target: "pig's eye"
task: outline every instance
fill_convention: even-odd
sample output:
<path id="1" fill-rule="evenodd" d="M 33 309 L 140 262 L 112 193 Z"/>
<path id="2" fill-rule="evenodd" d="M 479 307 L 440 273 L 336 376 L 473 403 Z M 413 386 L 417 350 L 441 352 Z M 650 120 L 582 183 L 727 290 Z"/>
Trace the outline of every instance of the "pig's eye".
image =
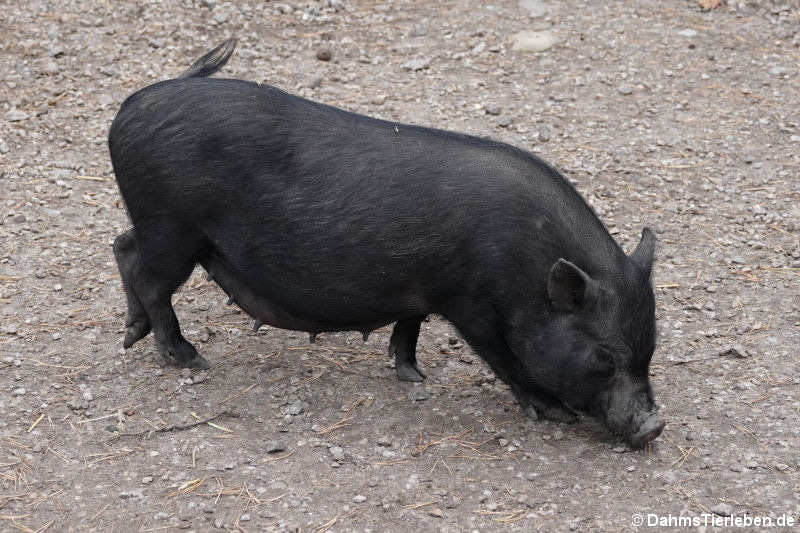
<path id="1" fill-rule="evenodd" d="M 614 358 L 610 352 L 602 348 L 597 348 L 590 358 L 589 364 L 590 372 L 598 377 L 607 378 L 613 376 L 615 368 Z"/>

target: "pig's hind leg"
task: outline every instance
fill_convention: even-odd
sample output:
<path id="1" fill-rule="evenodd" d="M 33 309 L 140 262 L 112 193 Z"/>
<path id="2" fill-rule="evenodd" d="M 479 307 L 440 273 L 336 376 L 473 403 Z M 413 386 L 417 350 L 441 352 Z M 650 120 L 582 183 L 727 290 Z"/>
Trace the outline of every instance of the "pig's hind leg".
<path id="1" fill-rule="evenodd" d="M 113 250 L 120 274 L 127 301 L 126 332 L 123 344 L 125 349 L 130 348 L 134 343 L 143 338 L 151 331 L 151 322 L 140 301 L 133 287 L 132 281 L 133 273 L 137 259 L 135 236 L 134 230 L 132 229 L 117 236 L 113 244 Z"/>
<path id="2" fill-rule="evenodd" d="M 397 376 L 400 381 L 422 382 L 426 376 L 420 369 L 417 363 L 416 354 L 416 346 L 421 323 L 425 316 L 418 316 L 398 321 L 395 325 L 390 341 L 389 354 L 394 357 Z"/>
<path id="3" fill-rule="evenodd" d="M 132 239 L 132 251 L 128 257 L 130 263 L 128 272 L 124 275 L 130 313 L 132 308 L 134 317 L 147 317 L 149 321 L 133 323 L 137 325 L 126 334 L 126 343 L 131 339 L 131 344 L 146 334 L 146 327 L 152 326 L 156 342 L 163 356 L 172 360 L 176 365 L 192 368 L 208 368 L 209 364 L 182 335 L 171 301 L 172 294 L 188 278 L 203 250 L 204 244 L 191 237 L 191 232 L 153 223 L 150 230 L 135 229 L 135 235 Z"/>

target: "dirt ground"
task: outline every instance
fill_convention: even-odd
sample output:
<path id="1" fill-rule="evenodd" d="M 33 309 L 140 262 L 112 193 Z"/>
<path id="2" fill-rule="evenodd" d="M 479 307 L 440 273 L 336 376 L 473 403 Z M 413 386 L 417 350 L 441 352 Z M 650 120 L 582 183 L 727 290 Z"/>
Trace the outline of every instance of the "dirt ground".
<path id="1" fill-rule="evenodd" d="M 629 531 L 658 529 L 671 519 L 694 531 L 759 530 L 721 522 L 769 517 L 775 526 L 800 519 L 800 2 L 730 1 L 706 12 L 695 1 L 481 0 L 309 1 L 13 1 L 0 1 L 0 511 L 0 531 L 417 531 Z M 125 301 L 109 243 L 129 226 L 112 176 L 106 143 L 107 129 L 123 98 L 136 89 L 180 73 L 191 61 L 230 35 L 240 38 L 238 49 L 222 75 L 267 82 L 303 96 L 374 116 L 489 136 L 534 151 L 566 172 L 626 250 L 632 249 L 644 224 L 655 227 L 660 241 L 654 275 L 660 336 L 650 378 L 668 427 L 647 451 L 630 451 L 591 419 L 568 425 L 525 419 L 512 396 L 445 322 L 435 317 L 423 324 L 418 354 L 429 378 L 422 386 L 397 381 L 387 355 L 388 327 L 362 342 L 360 334 L 322 334 L 313 346 L 305 334 L 266 328 L 252 334 L 250 321 L 198 270 L 174 298 L 184 332 L 213 365 L 201 373 L 162 365 L 151 336 L 126 352 L 121 349 Z M 538 30 L 543 51 L 513 50 L 515 34 Z"/>

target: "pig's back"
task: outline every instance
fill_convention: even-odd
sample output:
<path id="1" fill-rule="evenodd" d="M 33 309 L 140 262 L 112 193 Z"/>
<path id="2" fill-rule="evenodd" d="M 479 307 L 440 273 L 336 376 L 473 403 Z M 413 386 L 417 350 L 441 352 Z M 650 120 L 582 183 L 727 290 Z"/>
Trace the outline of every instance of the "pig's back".
<path id="1" fill-rule="evenodd" d="M 299 98 L 269 86 L 236 80 L 193 78 L 158 83 L 129 97 L 112 125 L 109 142 L 117 178 L 134 225 L 146 224 L 157 216 L 172 217 L 201 232 L 216 252 L 252 285 L 271 278 L 285 292 L 288 283 L 302 293 L 329 290 L 331 280 L 338 280 L 342 298 L 355 291 L 377 292 L 391 285 L 401 291 L 413 283 L 441 286 L 463 276 L 466 262 L 477 268 L 491 268 L 507 250 L 524 246 L 526 239 L 535 239 L 536 216 L 544 213 L 565 231 L 576 216 L 594 227 L 583 235 L 606 232 L 571 186 L 554 169 L 536 157 L 507 145 L 465 135 L 379 120 Z M 567 234 L 553 238 L 564 243 Z"/>

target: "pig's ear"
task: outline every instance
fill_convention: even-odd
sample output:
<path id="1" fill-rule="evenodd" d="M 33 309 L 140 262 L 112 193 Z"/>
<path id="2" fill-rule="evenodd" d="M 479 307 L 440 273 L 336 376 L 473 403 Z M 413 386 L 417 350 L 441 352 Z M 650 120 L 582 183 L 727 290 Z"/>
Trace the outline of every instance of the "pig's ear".
<path id="1" fill-rule="evenodd" d="M 649 278 L 652 268 L 655 246 L 655 237 L 651 229 L 647 227 L 645 227 L 642 232 L 641 240 L 630 256 L 631 258 L 646 274 Z"/>
<path id="2" fill-rule="evenodd" d="M 554 308 L 560 311 L 571 312 L 579 309 L 592 299 L 596 288 L 596 282 L 586 273 L 574 264 L 561 258 L 551 267 L 547 287 L 548 296 Z"/>

